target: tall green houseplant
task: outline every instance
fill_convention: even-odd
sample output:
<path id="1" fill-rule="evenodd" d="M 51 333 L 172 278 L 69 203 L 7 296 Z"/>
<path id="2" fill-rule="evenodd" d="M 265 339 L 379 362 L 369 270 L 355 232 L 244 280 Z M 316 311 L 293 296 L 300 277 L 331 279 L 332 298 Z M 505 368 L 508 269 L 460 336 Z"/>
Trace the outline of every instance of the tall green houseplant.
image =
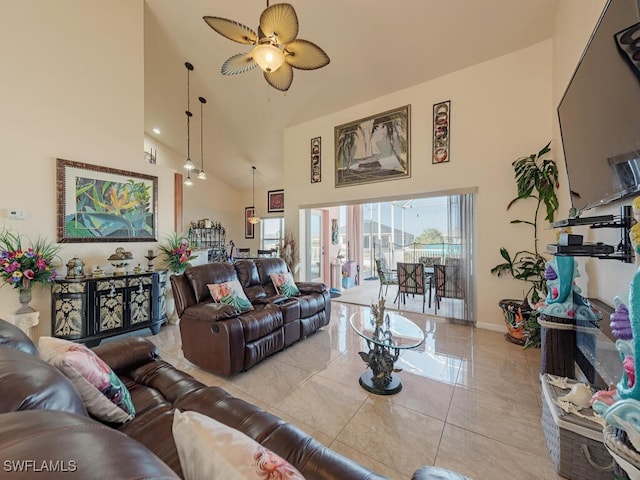
<path id="1" fill-rule="evenodd" d="M 501 300 L 500 305 L 503 310 L 508 329 L 507 339 L 520 344 L 537 347 L 540 343 L 540 328 L 537 322 L 537 312 L 530 307 L 546 296 L 546 280 L 544 275 L 547 259 L 540 254 L 538 234 L 540 217 L 543 212 L 545 221 L 552 222 L 559 205 L 556 191 L 558 187 L 558 170 L 555 160 L 544 158 L 550 151 L 550 142 L 538 152 L 512 161 L 517 185 L 517 196 L 506 205 L 508 211 L 517 201 L 531 199 L 535 207 L 531 220 L 512 220 L 511 223 L 529 225 L 532 231 L 532 249 L 520 250 L 512 254 L 504 247 L 500 247 L 500 255 L 504 261 L 491 269 L 491 273 L 498 276 L 509 275 L 516 279 L 528 283 L 529 287 L 522 300 Z"/>

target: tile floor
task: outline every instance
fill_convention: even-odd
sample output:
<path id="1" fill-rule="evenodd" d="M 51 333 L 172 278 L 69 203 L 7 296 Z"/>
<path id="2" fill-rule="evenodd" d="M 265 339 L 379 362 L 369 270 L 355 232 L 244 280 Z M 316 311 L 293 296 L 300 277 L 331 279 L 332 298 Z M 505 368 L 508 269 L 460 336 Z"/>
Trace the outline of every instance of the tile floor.
<path id="1" fill-rule="evenodd" d="M 424 465 L 435 465 L 452 469 L 476 479 L 558 479 L 547 451 L 541 425 L 541 402 L 538 375 L 540 360 L 540 350 L 525 350 L 504 340 L 502 334 L 449 323 L 441 318 L 408 312 L 404 314 L 424 329 L 426 340 L 421 347 L 403 353 L 396 365 L 404 370 L 398 374 L 403 384 L 403 391 L 393 396 L 380 396 L 368 393 L 359 386 L 358 379 L 366 366 L 357 353 L 366 347 L 349 325 L 349 315 L 367 307 L 333 301 L 331 323 L 306 339 L 269 358 L 247 371 L 228 378 L 219 377 L 202 370 L 185 360 L 181 353 L 179 329 L 176 325 L 165 325 L 159 334 L 150 338 L 157 343 L 163 357 L 208 385 L 216 385 L 295 424 L 331 448 L 392 479 L 409 479 L 414 470 Z"/>

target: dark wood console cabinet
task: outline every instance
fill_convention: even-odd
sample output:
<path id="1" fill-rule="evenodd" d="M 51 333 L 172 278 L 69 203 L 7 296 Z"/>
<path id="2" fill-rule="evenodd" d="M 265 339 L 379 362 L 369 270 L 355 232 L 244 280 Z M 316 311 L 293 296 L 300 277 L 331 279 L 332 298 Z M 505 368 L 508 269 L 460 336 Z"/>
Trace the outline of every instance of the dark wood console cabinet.
<path id="1" fill-rule="evenodd" d="M 107 276 L 99 278 L 90 277 L 80 280 L 57 279 L 52 288 L 52 336 L 81 342 L 91 346 L 99 344 L 102 339 L 128 332 L 146 328 L 150 328 L 153 334 L 157 334 L 161 325 L 167 320 L 165 298 L 166 286 L 168 276 L 166 271 L 156 271 L 146 273 L 115 276 Z"/>

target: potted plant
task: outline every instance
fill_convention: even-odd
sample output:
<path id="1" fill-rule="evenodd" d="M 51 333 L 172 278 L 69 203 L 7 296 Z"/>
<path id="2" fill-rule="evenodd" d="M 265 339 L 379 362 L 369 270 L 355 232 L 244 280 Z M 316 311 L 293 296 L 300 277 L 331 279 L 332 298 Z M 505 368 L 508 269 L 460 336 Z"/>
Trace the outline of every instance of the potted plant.
<path id="1" fill-rule="evenodd" d="M 540 347 L 540 327 L 537 321 L 538 312 L 532 306 L 546 296 L 546 280 L 544 275 L 547 259 L 540 254 L 538 246 L 539 217 L 544 213 L 544 219 L 552 223 L 559 205 L 556 190 L 559 186 L 557 165 L 554 160 L 544 158 L 550 151 L 550 142 L 538 152 L 512 161 L 517 185 L 517 196 L 507 204 L 507 211 L 519 200 L 532 199 L 535 207 L 531 220 L 512 220 L 511 223 L 528 225 L 532 230 L 532 250 L 519 250 L 512 255 L 505 247 L 500 247 L 500 254 L 504 261 L 491 269 L 491 273 L 498 276 L 510 275 L 514 278 L 528 283 L 529 287 L 522 300 L 507 299 L 501 300 L 499 304 L 503 311 L 508 330 L 506 337 L 509 341 L 529 347 Z"/>
<path id="2" fill-rule="evenodd" d="M 189 241 L 186 237 L 182 236 L 175 232 L 168 235 L 166 243 L 159 245 L 159 250 L 164 256 L 165 263 L 172 274 L 183 274 L 186 268 L 191 266 L 190 261 L 197 257 L 192 254 L 192 249 L 189 245 Z"/>

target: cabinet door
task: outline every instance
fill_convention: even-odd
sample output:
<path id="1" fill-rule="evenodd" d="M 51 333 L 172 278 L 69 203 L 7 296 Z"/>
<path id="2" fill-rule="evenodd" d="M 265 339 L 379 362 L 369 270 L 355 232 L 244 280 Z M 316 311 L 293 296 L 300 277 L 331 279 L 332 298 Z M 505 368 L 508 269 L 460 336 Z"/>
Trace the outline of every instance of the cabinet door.
<path id="1" fill-rule="evenodd" d="M 132 326 L 144 323 L 150 322 L 152 318 L 151 313 L 152 286 L 153 282 L 152 275 L 130 278 L 128 287 L 129 315 L 129 324 Z"/>
<path id="2" fill-rule="evenodd" d="M 78 283 L 55 283 L 52 287 L 52 335 L 59 338 L 74 339 L 82 338 L 87 336 L 87 296 L 86 294 L 88 286 L 86 282 Z"/>
<path id="3" fill-rule="evenodd" d="M 167 309 L 166 298 L 168 289 L 172 289 L 169 282 L 169 275 L 167 271 L 162 271 L 157 273 L 157 279 L 158 285 L 156 289 L 158 296 L 153 302 L 152 309 L 153 311 L 154 305 L 158 312 L 153 312 L 153 316 L 154 320 L 160 319 L 164 321 L 167 316 Z"/>
<path id="4" fill-rule="evenodd" d="M 125 301 L 126 279 L 121 279 L 111 279 L 98 281 L 96 285 L 95 304 L 96 333 L 109 332 L 125 328 Z"/>

